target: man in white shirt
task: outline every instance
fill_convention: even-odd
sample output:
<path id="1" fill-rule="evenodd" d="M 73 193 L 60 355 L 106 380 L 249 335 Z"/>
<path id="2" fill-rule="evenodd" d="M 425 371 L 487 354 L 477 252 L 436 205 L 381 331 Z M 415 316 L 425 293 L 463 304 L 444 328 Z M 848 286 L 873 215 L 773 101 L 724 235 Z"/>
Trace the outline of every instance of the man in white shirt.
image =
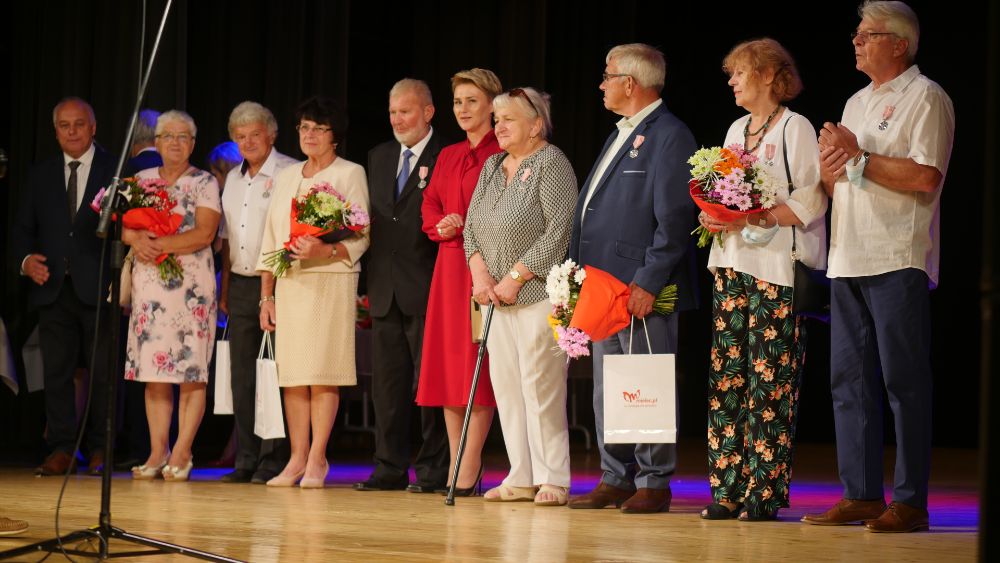
<path id="1" fill-rule="evenodd" d="M 221 235 L 223 240 L 221 288 L 219 308 L 228 315 L 233 403 L 238 445 L 234 471 L 223 476 L 222 482 L 264 484 L 280 472 L 288 460 L 287 441 L 282 439 L 262 441 L 254 432 L 256 378 L 255 363 L 263 335 L 259 320 L 260 274 L 256 269 L 264 226 L 276 177 L 281 169 L 296 161 L 272 148 L 277 134 L 277 123 L 270 110 L 255 102 L 246 101 L 235 107 L 230 116 L 228 127 L 231 138 L 238 147 L 244 163 L 228 172 L 222 197 L 224 219 Z"/>
<path id="2" fill-rule="evenodd" d="M 928 529 L 927 503 L 932 429 L 929 290 L 938 283 L 939 245 L 939 200 L 951 153 L 955 123 L 952 102 L 940 86 L 920 74 L 914 62 L 920 29 L 914 12 L 905 3 L 868 1 L 858 10 L 862 19 L 853 40 L 857 68 L 873 80 L 847 102 L 841 124 L 826 123 L 820 135 L 822 181 L 832 200 L 832 231 L 828 273 L 831 278 L 831 381 L 837 440 L 839 473 L 844 486 L 844 498 L 824 514 L 806 515 L 802 521 L 823 526 L 864 521 L 871 532 L 908 532 Z M 886 508 L 883 495 L 882 408 L 883 383 L 895 418 L 897 452 L 892 502 Z"/>

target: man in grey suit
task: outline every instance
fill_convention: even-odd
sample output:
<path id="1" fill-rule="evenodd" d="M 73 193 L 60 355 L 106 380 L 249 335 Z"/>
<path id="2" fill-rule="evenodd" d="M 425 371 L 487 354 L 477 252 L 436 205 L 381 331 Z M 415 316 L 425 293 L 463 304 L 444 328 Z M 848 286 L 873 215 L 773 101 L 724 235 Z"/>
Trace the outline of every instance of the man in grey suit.
<path id="1" fill-rule="evenodd" d="M 411 456 L 410 425 L 419 371 L 425 313 L 438 246 L 422 232 L 421 209 L 424 189 L 429 181 L 438 154 L 445 144 L 430 126 L 434 108 L 429 88 L 423 81 L 403 78 L 390 89 L 389 113 L 395 139 L 376 146 L 369 153 L 367 168 L 371 206 L 371 245 L 366 256 L 368 291 L 373 328 L 373 397 L 376 421 L 376 466 L 368 481 L 356 483 L 354 488 L 361 491 L 406 489 L 412 492 L 429 493 L 444 489 L 448 473 L 449 450 L 441 409 L 420 407 L 422 444 L 413 463 L 417 481 L 410 485 L 408 477 Z"/>

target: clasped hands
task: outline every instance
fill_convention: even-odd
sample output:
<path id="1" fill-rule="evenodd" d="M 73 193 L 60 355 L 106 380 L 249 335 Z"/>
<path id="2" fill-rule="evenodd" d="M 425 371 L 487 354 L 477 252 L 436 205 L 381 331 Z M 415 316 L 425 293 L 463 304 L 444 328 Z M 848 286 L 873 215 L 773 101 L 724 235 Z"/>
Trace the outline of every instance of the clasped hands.
<path id="1" fill-rule="evenodd" d="M 473 275 L 473 296 L 477 303 L 481 305 L 487 305 L 491 304 L 499 306 L 507 304 L 508 305 L 516 303 L 522 284 L 506 275 L 499 283 L 487 273 Z"/>
<path id="2" fill-rule="evenodd" d="M 855 133 L 841 123 L 835 123 L 826 122 L 821 130 L 818 139 L 820 150 L 820 170 L 823 183 L 832 187 L 837 179 L 844 174 L 847 163 L 856 157 L 861 151 Z"/>
<path id="3" fill-rule="evenodd" d="M 146 230 L 125 229 L 123 232 L 123 241 L 130 246 L 136 259 L 144 263 L 155 263 L 156 259 L 165 253 L 162 243 L 153 232 Z"/>
<path id="4" fill-rule="evenodd" d="M 291 244 L 289 249 L 291 258 L 295 260 L 302 260 L 320 258 L 330 258 L 333 254 L 334 245 L 327 243 L 312 235 L 304 235 L 296 238 Z"/>
<path id="5" fill-rule="evenodd" d="M 442 218 L 436 225 L 436 230 L 439 236 L 444 240 L 449 240 L 457 236 L 464 223 L 462 216 L 456 213 L 450 213 Z"/>

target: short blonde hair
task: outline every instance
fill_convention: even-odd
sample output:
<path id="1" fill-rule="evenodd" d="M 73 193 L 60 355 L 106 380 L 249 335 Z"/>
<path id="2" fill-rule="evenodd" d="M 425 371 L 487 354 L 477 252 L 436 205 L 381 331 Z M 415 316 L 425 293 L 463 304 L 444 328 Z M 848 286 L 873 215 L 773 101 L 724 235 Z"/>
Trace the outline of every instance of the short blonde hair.
<path id="1" fill-rule="evenodd" d="M 761 80 L 767 71 L 773 71 L 774 77 L 770 87 L 773 94 L 782 102 L 788 101 L 795 98 L 803 89 L 803 85 L 793 58 L 783 46 L 775 40 L 770 38 L 763 38 L 743 42 L 735 46 L 726 56 L 723 62 L 723 70 L 731 76 L 739 66 L 745 66 L 753 80 Z"/>
<path id="2" fill-rule="evenodd" d="M 191 116 L 185 112 L 180 110 L 171 110 L 161 114 L 157 120 L 155 131 L 156 135 L 160 135 L 165 125 L 170 122 L 180 122 L 186 124 L 193 139 L 197 136 L 197 128 L 195 122 Z"/>
<path id="3" fill-rule="evenodd" d="M 513 89 L 497 96 L 493 100 L 494 113 L 502 109 L 513 105 L 517 107 L 527 116 L 531 119 L 540 118 L 542 123 L 539 135 L 542 139 L 548 140 L 552 131 L 552 127 L 550 103 L 550 96 L 533 88 L 524 87 Z"/>
<path id="4" fill-rule="evenodd" d="M 451 86 L 453 94 L 458 86 L 462 84 L 471 84 L 483 92 L 491 100 L 502 93 L 503 89 L 500 81 L 496 74 L 487 69 L 473 68 L 473 69 L 458 71 L 451 79 Z"/>

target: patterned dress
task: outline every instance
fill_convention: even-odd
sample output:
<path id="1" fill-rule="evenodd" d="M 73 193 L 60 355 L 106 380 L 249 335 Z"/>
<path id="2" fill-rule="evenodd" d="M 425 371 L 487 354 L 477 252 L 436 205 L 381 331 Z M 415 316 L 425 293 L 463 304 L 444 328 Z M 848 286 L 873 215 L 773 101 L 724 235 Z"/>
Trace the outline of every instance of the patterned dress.
<path id="1" fill-rule="evenodd" d="M 209 246 L 192 253 L 175 256 L 184 270 L 183 280 L 162 281 L 156 265 L 135 261 L 132 271 L 132 301 L 125 367 L 125 379 L 145 382 L 194 383 L 208 381 L 208 366 L 213 349 L 216 314 L 216 284 L 212 252 Z M 220 212 L 219 188 L 213 176 L 205 171 L 191 167 L 167 192 L 177 202 L 174 213 L 184 216 L 178 234 L 190 230 L 195 226 L 195 214 L 197 206 Z M 138 178 L 159 178 L 158 168 L 140 171 Z"/>

